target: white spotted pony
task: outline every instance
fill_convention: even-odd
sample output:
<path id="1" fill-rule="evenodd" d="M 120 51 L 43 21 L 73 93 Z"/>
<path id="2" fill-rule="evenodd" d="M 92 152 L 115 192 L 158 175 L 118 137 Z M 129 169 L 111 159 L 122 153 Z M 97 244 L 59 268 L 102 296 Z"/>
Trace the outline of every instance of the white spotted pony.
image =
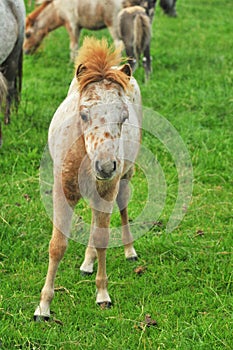
<path id="1" fill-rule="evenodd" d="M 141 137 L 141 119 L 142 119 L 140 90 L 136 81 L 131 74 L 131 67 L 127 64 L 119 65 L 122 61 L 120 51 L 108 47 L 106 39 L 98 40 L 86 37 L 77 57 L 76 74 L 73 80 L 66 98 L 57 110 L 52 120 L 49 130 L 49 148 L 53 160 L 54 174 L 53 199 L 53 231 L 49 251 L 49 266 L 45 284 L 42 290 L 40 303 L 35 312 L 34 316 L 35 320 L 43 319 L 47 320 L 50 316 L 50 304 L 54 296 L 54 283 L 57 269 L 66 249 L 70 230 L 73 211 L 80 198 L 84 196 L 89 198 L 92 211 L 92 219 L 90 236 L 83 263 L 79 269 L 84 273 L 92 273 L 95 260 L 99 260 L 96 278 L 97 295 L 96 303 L 111 306 L 111 300 L 107 288 L 108 282 L 106 270 L 106 249 L 108 245 L 110 231 L 109 227 L 111 214 L 115 200 L 118 204 L 122 225 L 122 238 L 126 259 L 136 259 L 137 255 L 133 245 L 133 237 L 129 228 L 127 208 L 129 193 L 128 183 L 133 174 L 134 163 L 139 150 Z"/>

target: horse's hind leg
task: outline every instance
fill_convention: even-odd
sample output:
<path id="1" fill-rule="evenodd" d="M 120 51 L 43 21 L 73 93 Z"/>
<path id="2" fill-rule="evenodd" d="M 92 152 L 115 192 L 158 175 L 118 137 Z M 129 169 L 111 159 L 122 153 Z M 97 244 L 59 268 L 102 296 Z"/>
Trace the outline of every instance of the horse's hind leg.
<path id="1" fill-rule="evenodd" d="M 144 51 L 143 64 L 145 71 L 145 80 L 147 81 L 149 78 L 149 76 L 152 70 L 151 67 L 151 62 L 150 49 L 150 45 L 147 45 Z"/>
<path id="2" fill-rule="evenodd" d="M 129 260 L 137 260 L 137 254 L 133 246 L 133 237 L 131 233 L 129 228 L 128 215 L 128 209 L 127 209 L 129 197 L 129 188 L 128 179 L 122 179 L 120 182 L 119 193 L 118 191 L 117 202 L 118 206 L 120 210 L 121 219 L 122 227 L 122 241 L 124 245 L 124 250 L 126 259 Z"/>
<path id="3" fill-rule="evenodd" d="M 49 249 L 49 263 L 48 270 L 45 283 L 43 288 L 41 292 L 41 297 L 39 305 L 35 311 L 34 316 L 34 321 L 44 320 L 48 320 L 50 316 L 50 305 L 52 300 L 54 296 L 54 284 L 55 278 L 59 263 L 64 255 L 67 245 L 68 236 L 72 217 L 72 209 L 67 202 L 61 189 L 57 190 L 54 185 L 53 203 L 54 201 L 54 220 L 52 237 L 50 242 Z"/>

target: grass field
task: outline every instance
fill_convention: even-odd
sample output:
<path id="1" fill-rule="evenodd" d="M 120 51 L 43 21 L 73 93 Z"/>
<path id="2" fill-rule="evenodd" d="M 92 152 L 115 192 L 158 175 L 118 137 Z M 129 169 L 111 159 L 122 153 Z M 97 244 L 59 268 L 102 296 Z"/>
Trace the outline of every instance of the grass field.
<path id="1" fill-rule="evenodd" d="M 3 127 L 3 145 L 0 151 L 0 245 L 0 349 L 60 350 L 81 349 L 103 350 L 162 349 L 196 350 L 233 349 L 233 240 L 232 189 L 233 139 L 232 135 L 233 111 L 233 69 L 232 0 L 177 0 L 178 19 L 167 18 L 158 7 L 154 20 L 151 47 L 153 59 L 153 73 L 148 83 L 144 83 L 142 66 L 135 73 L 142 92 L 143 105 L 165 117 L 178 132 L 191 158 L 193 169 L 193 190 L 191 202 L 184 218 L 177 228 L 168 234 L 165 229 L 177 197 L 178 180 L 176 168 L 171 154 L 160 140 L 154 138 L 147 132 L 143 132 L 143 145 L 153 152 L 162 169 L 167 187 L 165 206 L 156 224 L 134 243 L 140 259 L 130 263 L 124 260 L 122 247 L 108 249 L 107 266 L 109 281 L 109 292 L 113 301 L 113 308 L 103 311 L 95 305 L 95 274 L 88 278 L 80 275 L 79 268 L 86 248 L 82 244 L 72 241 L 60 266 L 56 281 L 56 294 L 52 306 L 53 313 L 51 322 L 33 323 L 32 318 L 47 271 L 48 247 L 52 226 L 44 208 L 40 195 L 39 176 L 40 161 L 47 142 L 47 131 L 54 112 L 66 95 L 74 70 L 73 65 L 69 62 L 68 37 L 64 28 L 50 34 L 36 55 L 24 58 L 24 74 L 22 98 L 18 114 L 13 112 L 11 125 Z M 136 192 L 130 215 L 138 211 L 147 194 L 142 172 L 139 166 L 132 184 Z M 99 37 L 110 34 L 106 30 L 93 33 Z M 94 34 L 83 30 L 81 42 L 84 36 Z M 146 315 L 157 323 L 151 326 Z M 135 269 L 141 267 L 142 274 L 135 273 Z"/>

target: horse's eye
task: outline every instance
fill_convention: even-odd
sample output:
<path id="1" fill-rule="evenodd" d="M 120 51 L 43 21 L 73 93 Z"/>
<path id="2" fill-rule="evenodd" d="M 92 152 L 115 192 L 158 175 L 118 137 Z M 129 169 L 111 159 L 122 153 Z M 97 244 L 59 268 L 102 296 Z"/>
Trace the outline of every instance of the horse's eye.
<path id="1" fill-rule="evenodd" d="M 30 32 L 26 32 L 25 35 L 26 38 L 29 39 L 31 35 L 31 33 Z"/>
<path id="2" fill-rule="evenodd" d="M 81 111 L 80 113 L 81 119 L 85 122 L 89 121 L 88 120 L 88 113 L 85 111 Z"/>
<path id="3" fill-rule="evenodd" d="M 128 110 L 124 110 L 122 113 L 122 123 L 123 123 L 128 119 L 129 115 Z"/>

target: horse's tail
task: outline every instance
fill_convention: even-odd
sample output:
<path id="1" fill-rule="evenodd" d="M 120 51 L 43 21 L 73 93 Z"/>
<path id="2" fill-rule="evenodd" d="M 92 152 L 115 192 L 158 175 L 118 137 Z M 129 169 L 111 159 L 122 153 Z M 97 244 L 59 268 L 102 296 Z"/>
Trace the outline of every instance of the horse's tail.
<path id="1" fill-rule="evenodd" d="M 17 75 L 15 81 L 16 94 L 15 98 L 16 108 L 18 108 L 18 105 L 20 100 L 22 87 L 22 83 L 23 65 L 23 51 L 21 48 L 18 63 L 18 68 Z"/>
<path id="2" fill-rule="evenodd" d="M 7 93 L 7 82 L 4 76 L 0 70 L 0 106 L 2 105 L 5 100 Z"/>
<path id="3" fill-rule="evenodd" d="M 5 102 L 7 94 L 7 82 L 4 76 L 0 70 L 0 108 L 4 102 Z M 2 135 L 1 120 L 0 123 L 0 148 L 2 145 Z"/>
<path id="4" fill-rule="evenodd" d="M 136 57 L 136 60 L 139 61 L 140 56 L 144 51 L 147 45 L 149 45 L 151 36 L 151 26 L 149 17 L 146 14 L 142 13 L 138 13 L 135 18 L 134 21 L 134 53 Z"/>

